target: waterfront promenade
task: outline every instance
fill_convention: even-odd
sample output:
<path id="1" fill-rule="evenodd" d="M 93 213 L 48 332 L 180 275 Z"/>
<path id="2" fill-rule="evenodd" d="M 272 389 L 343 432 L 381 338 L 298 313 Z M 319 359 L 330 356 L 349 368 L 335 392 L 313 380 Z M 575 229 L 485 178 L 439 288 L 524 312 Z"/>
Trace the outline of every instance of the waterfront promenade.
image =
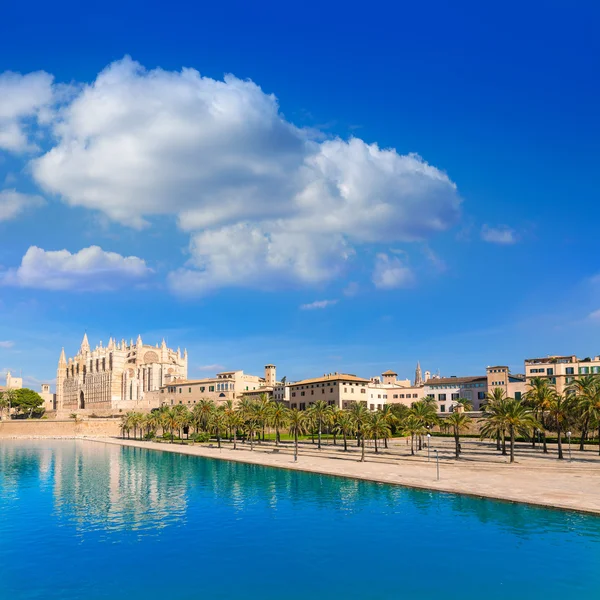
<path id="1" fill-rule="evenodd" d="M 584 453 L 573 451 L 573 460 L 557 461 L 555 453 L 544 455 L 537 449 L 533 450 L 525 445 L 518 448 L 517 464 L 509 465 L 506 458 L 497 454 L 490 444 L 474 440 L 464 440 L 463 445 L 464 458 L 457 461 L 452 458 L 453 441 L 446 438 L 434 438 L 441 457 L 439 462 L 440 476 L 438 481 L 435 453 L 431 450 L 429 462 L 426 448 L 414 457 L 408 455 L 405 440 L 393 440 L 389 450 L 376 455 L 369 449 L 364 463 L 360 463 L 360 450 L 354 446 L 345 454 L 339 446 L 326 445 L 320 452 L 311 444 L 302 444 L 298 463 L 294 462 L 292 446 L 287 444 L 276 451 L 274 443 L 255 444 L 252 452 L 247 444 L 238 443 L 238 450 L 233 450 L 231 443 L 223 443 L 221 450 L 215 444 L 187 445 L 151 442 L 113 438 L 85 438 L 94 442 L 136 447 L 267 466 L 361 479 L 416 488 L 463 494 L 521 503 L 600 514 L 600 459 L 592 448 Z"/>

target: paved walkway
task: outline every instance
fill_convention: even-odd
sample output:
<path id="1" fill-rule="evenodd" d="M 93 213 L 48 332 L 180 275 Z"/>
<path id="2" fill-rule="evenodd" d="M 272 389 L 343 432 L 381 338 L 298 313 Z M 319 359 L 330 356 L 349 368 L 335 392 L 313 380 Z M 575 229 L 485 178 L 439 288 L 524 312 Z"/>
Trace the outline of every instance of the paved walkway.
<path id="1" fill-rule="evenodd" d="M 311 444 L 303 444 L 297 464 L 293 459 L 293 448 L 287 445 L 275 453 L 273 444 L 255 444 L 254 451 L 249 451 L 249 445 L 238 444 L 238 449 L 234 451 L 231 444 L 225 442 L 221 450 L 215 445 L 185 445 L 110 438 L 85 438 L 91 441 L 150 449 L 317 473 L 355 478 L 416 488 L 436 490 L 563 509 L 600 514 L 600 459 L 592 449 L 583 453 L 573 452 L 573 460 L 558 461 L 555 454 L 544 455 L 523 445 L 516 464 L 508 464 L 507 458 L 497 454 L 491 445 L 476 441 L 463 442 L 464 458 L 458 461 L 451 459 L 453 444 L 450 440 L 435 439 L 441 458 L 439 462 L 440 478 L 438 482 L 433 450 L 429 462 L 424 449 L 415 457 L 410 456 L 404 441 L 394 441 L 389 450 L 376 456 L 369 448 L 364 464 L 360 462 L 360 452 L 355 446 L 347 453 L 342 452 L 339 446 L 326 446 L 320 452 Z"/>

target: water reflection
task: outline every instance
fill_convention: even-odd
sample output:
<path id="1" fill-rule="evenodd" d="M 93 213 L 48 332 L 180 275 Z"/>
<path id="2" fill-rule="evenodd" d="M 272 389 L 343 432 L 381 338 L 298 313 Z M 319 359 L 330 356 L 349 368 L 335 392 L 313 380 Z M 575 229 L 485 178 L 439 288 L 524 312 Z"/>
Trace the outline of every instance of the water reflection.
<path id="1" fill-rule="evenodd" d="M 552 531 L 577 531 L 581 534 L 598 537 L 598 520 L 573 513 L 541 510 L 521 505 L 505 504 L 455 495 L 405 489 L 342 478 L 302 474 L 296 472 L 154 451 L 75 440 L 71 441 L 3 442 L 0 446 L 0 506 L 6 507 L 18 501 L 21 487 L 32 485 L 52 488 L 54 516 L 62 522 L 73 525 L 80 534 L 98 530 L 109 536 L 114 532 L 129 530 L 143 536 L 158 535 L 164 528 L 185 525 L 192 507 L 196 519 L 217 519 L 219 510 L 231 515 L 250 516 L 255 512 L 267 510 L 273 519 L 279 514 L 292 516 L 309 507 L 316 512 L 328 511 L 333 519 L 340 519 L 366 512 L 376 520 L 391 518 L 400 536 L 402 529 L 413 530 L 417 521 L 423 535 L 443 534 L 445 528 L 467 526 L 474 519 L 485 525 L 490 525 L 523 539 Z"/>

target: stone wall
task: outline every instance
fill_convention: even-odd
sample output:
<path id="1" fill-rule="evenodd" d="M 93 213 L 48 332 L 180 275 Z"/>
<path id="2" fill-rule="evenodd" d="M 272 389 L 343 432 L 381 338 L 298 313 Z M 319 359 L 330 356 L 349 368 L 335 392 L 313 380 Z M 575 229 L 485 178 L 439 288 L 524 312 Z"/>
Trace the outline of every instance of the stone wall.
<path id="1" fill-rule="evenodd" d="M 120 434 L 120 419 L 96 419 L 82 420 L 77 422 L 73 419 L 65 420 L 21 419 L 8 421 L 0 421 L 0 438 L 31 437 L 62 437 L 85 436 L 116 436 Z"/>

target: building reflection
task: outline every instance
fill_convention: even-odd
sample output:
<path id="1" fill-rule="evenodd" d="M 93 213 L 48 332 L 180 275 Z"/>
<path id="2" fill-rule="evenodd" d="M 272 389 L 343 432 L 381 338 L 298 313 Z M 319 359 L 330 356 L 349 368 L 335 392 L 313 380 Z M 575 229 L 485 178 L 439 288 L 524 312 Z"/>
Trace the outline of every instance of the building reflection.
<path id="1" fill-rule="evenodd" d="M 394 530 L 399 537 L 419 523 L 422 534 L 432 539 L 441 538 L 461 521 L 465 532 L 474 521 L 494 526 L 520 538 L 527 538 L 548 530 L 569 528 L 582 532 L 587 518 L 575 514 L 541 510 L 521 505 L 506 504 L 463 496 L 416 490 L 355 480 L 176 454 L 79 440 L 41 441 L 0 443 L 0 506 L 6 507 L 18 501 L 20 486 L 36 485 L 52 494 L 53 514 L 58 520 L 73 525 L 78 533 L 96 531 L 108 535 L 117 531 L 130 531 L 144 536 L 157 535 L 167 527 L 216 522 L 232 528 L 239 519 L 297 519 L 300 514 L 328 512 L 327 519 L 343 519 L 354 516 L 372 524 Z M 592 534 L 599 535 L 596 526 Z"/>

